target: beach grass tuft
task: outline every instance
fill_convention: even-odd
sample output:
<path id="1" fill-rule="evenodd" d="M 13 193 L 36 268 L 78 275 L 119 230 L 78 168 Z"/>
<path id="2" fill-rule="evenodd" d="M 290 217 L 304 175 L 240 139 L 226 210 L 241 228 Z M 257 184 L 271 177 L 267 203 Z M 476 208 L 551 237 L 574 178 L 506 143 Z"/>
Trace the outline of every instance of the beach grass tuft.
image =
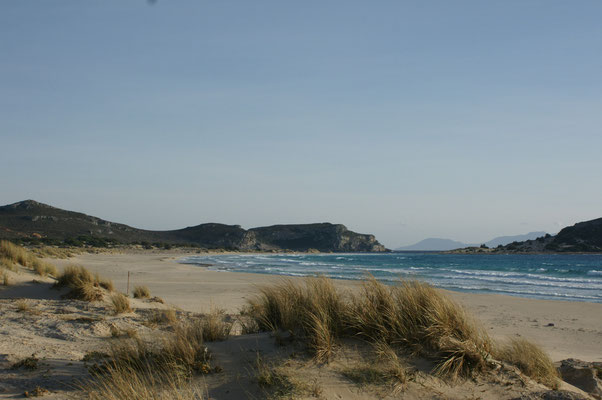
<path id="1" fill-rule="evenodd" d="M 30 267 L 34 256 L 24 248 L 6 240 L 0 240 L 0 255 L 15 263 L 19 264 L 25 267 Z"/>
<path id="2" fill-rule="evenodd" d="M 307 339 L 310 348 L 314 353 L 316 360 L 320 362 L 327 362 L 333 354 L 336 347 L 336 342 L 344 328 L 345 316 L 347 312 L 343 296 L 335 288 L 331 280 L 324 277 L 305 278 L 303 285 L 299 285 L 288 279 L 283 280 L 277 285 L 261 288 L 259 295 L 249 301 L 245 314 L 253 317 L 260 330 L 273 331 L 284 330 Z"/>
<path id="3" fill-rule="evenodd" d="M 18 270 L 17 265 L 9 258 L 4 255 L 0 255 L 0 267 L 15 272 L 19 271 Z"/>
<path id="4" fill-rule="evenodd" d="M 130 304 L 129 298 L 121 293 L 117 293 L 111 296 L 111 302 L 115 315 L 123 313 L 131 312 L 132 310 Z"/>
<path id="5" fill-rule="evenodd" d="M 496 356 L 500 359 L 516 366 L 522 372 L 536 381 L 554 389 L 559 388 L 559 374 L 553 362 L 547 354 L 537 345 L 527 340 L 523 339 L 512 338 L 498 350 Z"/>
<path id="6" fill-rule="evenodd" d="M 7 271 L 3 271 L 2 276 L 2 282 L 3 286 L 10 286 L 11 284 L 10 278 Z"/>
<path id="7" fill-rule="evenodd" d="M 226 320 L 226 314 L 224 310 L 213 308 L 210 312 L 201 319 L 201 326 L 204 341 L 208 342 L 225 340 L 229 337 L 233 324 Z"/>
<path id="8" fill-rule="evenodd" d="M 17 312 L 28 312 L 32 311 L 32 308 L 30 302 L 26 299 L 20 299 L 15 302 L 16 309 L 17 307 Z"/>
<path id="9" fill-rule="evenodd" d="M 282 370 L 282 368 L 275 367 L 265 362 L 261 356 L 257 354 L 254 367 L 255 371 L 255 379 L 260 387 L 269 392 L 268 398 L 295 398 L 296 395 L 303 391 L 304 387 L 301 385 Z"/>
<path id="10" fill-rule="evenodd" d="M 142 298 L 140 299 L 146 298 L 150 298 L 150 291 L 148 287 L 144 286 L 136 286 L 134 289 L 133 293 L 133 297 L 136 298 Z"/>
<path id="11" fill-rule="evenodd" d="M 93 276 L 92 273 L 82 266 L 76 265 L 70 265 L 65 267 L 62 273 L 57 275 L 57 281 L 55 284 L 56 287 L 67 287 L 71 289 L 65 297 L 88 301 L 98 301 L 102 300 L 103 296 L 98 276 Z"/>
<path id="12" fill-rule="evenodd" d="M 306 278 L 301 285 L 286 279 L 276 285 L 261 288 L 259 294 L 250 300 L 245 313 L 253 317 L 261 330 L 275 331 L 280 330 L 289 331 L 304 340 L 319 362 L 327 362 L 333 355 L 341 338 L 348 337 L 360 337 L 369 342 L 382 343 L 436 360 L 435 373 L 448 377 L 468 376 L 485 368 L 491 351 L 491 340 L 479 324 L 460 306 L 439 290 L 425 283 L 414 281 L 400 281 L 397 285 L 386 286 L 370 276 L 364 281 L 360 293 L 355 295 L 337 290 L 331 280 L 324 277 Z"/>
<path id="13" fill-rule="evenodd" d="M 20 265 L 27 268 L 33 269 L 35 273 L 41 276 L 49 276 L 57 277 L 58 274 L 56 266 L 40 259 L 23 247 L 16 245 L 11 242 L 4 240 L 0 241 L 0 264 L 6 268 L 13 271 L 17 271 L 16 265 Z"/>

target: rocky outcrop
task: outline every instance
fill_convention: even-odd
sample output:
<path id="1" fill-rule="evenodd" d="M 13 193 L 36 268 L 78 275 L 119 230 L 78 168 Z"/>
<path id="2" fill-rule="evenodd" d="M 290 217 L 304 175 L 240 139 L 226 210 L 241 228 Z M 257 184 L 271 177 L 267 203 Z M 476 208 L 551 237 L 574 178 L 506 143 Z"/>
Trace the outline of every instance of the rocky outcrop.
<path id="1" fill-rule="evenodd" d="M 125 225 L 106 221 L 96 217 L 60 209 L 30 200 L 0 207 L 0 238 L 26 241 L 55 243 L 103 245 L 103 243 L 144 244 L 158 243 L 165 244 L 188 244 L 210 249 L 224 249 L 250 251 L 255 250 L 273 251 L 286 250 L 302 251 L 315 250 L 326 252 L 374 252 L 387 250 L 371 235 L 361 234 L 350 231 L 344 226 L 327 223 L 292 225 L 278 225 L 247 230 L 238 225 L 230 225 L 215 223 L 208 223 L 176 230 L 164 231 L 154 231 L 138 229 Z"/>
<path id="2" fill-rule="evenodd" d="M 602 218 L 578 223 L 570 227 L 565 228 L 560 231 L 546 247 L 548 250 L 568 252 L 602 252 Z"/>
<path id="3" fill-rule="evenodd" d="M 316 224 L 290 225 L 277 225 L 252 229 L 249 231 L 256 234 L 257 241 L 267 248 L 288 249 L 298 251 L 305 251 L 310 249 L 314 249 L 324 252 L 330 251 L 337 252 L 379 252 L 386 251 L 385 247 L 378 242 L 373 235 L 360 234 L 348 230 L 344 225 L 327 223 L 318 223 Z"/>
<path id="4" fill-rule="evenodd" d="M 544 253 L 549 252 L 597 252 L 602 253 L 602 218 L 592 220 L 578 223 L 572 226 L 562 229 L 558 234 L 554 236 L 547 234 L 536 239 L 523 241 L 516 241 L 504 246 L 499 246 L 493 249 L 490 249 L 486 252 L 495 253 L 525 253 L 540 252 Z M 475 248 L 465 248 L 455 252 L 469 253 L 482 252 Z"/>
<path id="5" fill-rule="evenodd" d="M 602 362 L 589 362 L 573 359 L 567 359 L 562 361 L 560 366 L 558 369 L 564 381 L 584 391 L 598 399 L 602 398 Z"/>

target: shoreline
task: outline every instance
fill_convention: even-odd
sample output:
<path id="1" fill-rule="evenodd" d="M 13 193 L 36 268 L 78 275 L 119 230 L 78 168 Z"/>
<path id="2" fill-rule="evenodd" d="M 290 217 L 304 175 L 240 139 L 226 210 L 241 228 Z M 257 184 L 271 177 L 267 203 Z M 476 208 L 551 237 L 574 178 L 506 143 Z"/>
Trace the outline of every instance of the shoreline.
<path id="1" fill-rule="evenodd" d="M 452 268 L 450 274 L 455 276 L 443 276 L 443 278 L 453 278 L 441 281 L 437 268 L 442 267 L 442 271 L 450 271 L 439 264 L 409 264 L 399 265 L 405 268 L 393 270 L 379 268 L 389 268 L 391 264 L 374 265 L 374 270 L 366 255 L 379 255 L 372 253 L 322 253 L 318 254 L 294 253 L 265 253 L 265 257 L 261 257 L 257 253 L 237 252 L 201 254 L 184 255 L 179 259 L 180 263 L 204 267 L 213 267 L 221 272 L 233 272 L 294 277 L 321 275 L 337 280 L 357 282 L 363 280 L 362 272 L 375 275 L 376 278 L 386 284 L 393 284 L 400 279 L 415 279 L 427 282 L 440 289 L 469 294 L 494 294 L 530 299 L 602 304 L 602 297 L 595 295 L 594 288 L 590 284 L 595 286 L 597 282 L 595 277 L 589 277 L 590 273 L 598 275 L 599 271 L 588 271 L 586 275 L 573 275 L 565 276 L 546 272 L 548 268 L 555 269 L 557 265 L 547 264 L 533 273 L 534 269 L 524 270 L 494 265 L 491 272 L 485 264 L 483 275 L 478 275 L 481 271 L 468 268 L 466 274 L 480 276 L 468 279 L 465 274 Z M 334 259 L 334 255 L 364 257 L 364 261 L 358 261 L 361 265 L 338 264 L 339 256 Z M 313 259 L 302 259 L 308 257 L 330 257 L 325 262 L 324 267 L 308 271 L 299 267 L 305 265 L 313 266 L 315 262 L 322 263 Z M 526 279 L 525 285 L 533 285 L 534 289 L 525 288 L 514 289 L 510 286 L 522 278 Z M 249 268 L 242 266 L 244 256 L 257 257 Z M 408 266 L 412 269 L 426 269 L 430 271 L 407 275 Z M 285 257 L 301 257 L 303 262 L 292 263 Z M 337 267 L 336 271 L 328 268 L 333 262 Z M 258 262 L 274 256 L 274 261 Z M 578 287 L 574 282 L 582 282 L 586 286 Z M 503 279 L 514 274 L 518 274 L 508 281 Z M 496 284 L 491 276 L 502 280 Z M 449 256 L 449 254 L 431 253 L 434 255 Z M 504 258 L 498 258 L 496 263 L 503 262 Z M 542 279 L 547 283 L 539 284 L 538 279 Z M 422 252 L 409 252 L 413 254 L 422 255 Z M 282 257 L 286 264 L 278 263 Z M 455 278 L 460 279 L 463 283 L 456 283 Z M 588 266 L 598 269 L 597 264 Z M 479 284 L 482 279 L 489 282 Z M 384 275 L 377 271 L 386 271 Z M 563 291 L 565 287 L 572 290 Z"/>
<path id="2" fill-rule="evenodd" d="M 152 295 L 162 297 L 166 302 L 183 310 L 195 312 L 207 312 L 213 308 L 220 308 L 236 315 L 245 302 L 256 293 L 259 287 L 279 282 L 285 279 L 298 280 L 304 278 L 278 275 L 223 271 L 215 271 L 196 265 L 179 263 L 177 259 L 196 253 L 184 252 L 154 252 L 134 251 L 112 254 L 80 254 L 65 260 L 50 259 L 59 267 L 74 263 L 83 265 L 90 270 L 114 281 L 117 290 L 127 292 L 127 271 L 131 273 L 130 294 L 135 285 L 149 286 Z M 467 308 L 484 326 L 492 337 L 500 339 L 508 337 L 523 337 L 539 343 L 550 355 L 555 362 L 569 357 L 590 361 L 602 361 L 602 304 L 561 300 L 543 300 L 496 294 L 482 294 L 458 292 L 441 289 Z M 334 280 L 336 286 L 349 290 L 357 290 L 362 282 L 350 280 Z"/>

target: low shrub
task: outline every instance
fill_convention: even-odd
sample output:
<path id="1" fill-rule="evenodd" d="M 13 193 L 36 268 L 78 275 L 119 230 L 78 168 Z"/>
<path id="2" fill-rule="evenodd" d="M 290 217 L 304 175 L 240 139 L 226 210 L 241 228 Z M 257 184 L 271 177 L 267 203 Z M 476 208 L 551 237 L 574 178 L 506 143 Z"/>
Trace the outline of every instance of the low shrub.
<path id="1" fill-rule="evenodd" d="M 18 369 L 23 368 L 27 370 L 35 370 L 39 368 L 39 360 L 34 354 L 31 356 L 26 358 L 15 363 L 11 366 L 11 369 Z"/>

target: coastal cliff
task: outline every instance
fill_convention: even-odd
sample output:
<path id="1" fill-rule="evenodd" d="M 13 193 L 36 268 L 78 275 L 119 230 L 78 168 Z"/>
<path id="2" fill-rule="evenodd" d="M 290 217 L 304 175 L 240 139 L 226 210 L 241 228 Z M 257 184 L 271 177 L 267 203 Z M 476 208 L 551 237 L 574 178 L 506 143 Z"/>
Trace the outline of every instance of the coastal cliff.
<path id="1" fill-rule="evenodd" d="M 230 225 L 215 223 L 207 223 L 176 230 L 162 231 L 144 230 L 108 221 L 81 213 L 64 210 L 31 200 L 27 200 L 0 207 L 0 238 L 30 243 L 37 243 L 102 246 L 119 244 L 168 245 L 192 245 L 209 249 L 223 249 L 247 251 L 277 251 L 281 250 L 335 252 L 381 252 L 386 250 L 373 235 L 356 233 L 349 230 L 343 225 L 326 223 L 287 225 L 278 225 L 254 228 L 247 230 L 238 225 Z"/>
<path id="2" fill-rule="evenodd" d="M 506 245 L 493 248 L 481 247 L 469 247 L 452 251 L 450 253 L 559 253 L 563 252 L 584 253 L 602 253 L 602 218 L 585 221 L 563 229 L 556 235 L 551 235 L 547 234 L 532 240 L 516 241 Z"/>

